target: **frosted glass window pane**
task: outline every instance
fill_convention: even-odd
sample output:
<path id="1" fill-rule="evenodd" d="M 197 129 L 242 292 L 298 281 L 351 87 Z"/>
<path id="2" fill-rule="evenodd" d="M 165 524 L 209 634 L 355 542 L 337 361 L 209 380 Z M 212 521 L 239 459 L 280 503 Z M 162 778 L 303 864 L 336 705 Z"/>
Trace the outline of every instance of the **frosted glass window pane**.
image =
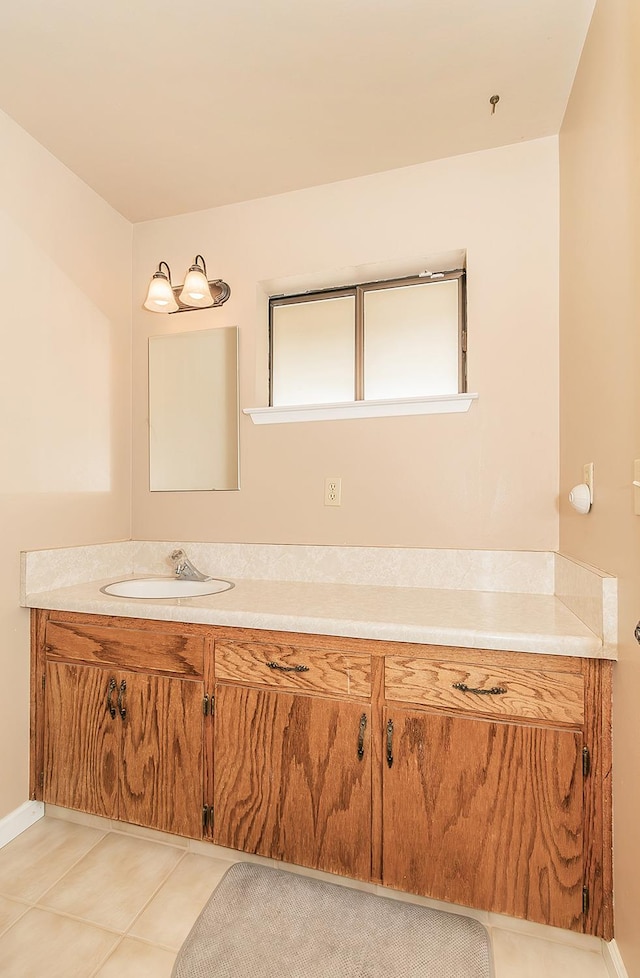
<path id="1" fill-rule="evenodd" d="M 366 292 L 364 299 L 364 392 L 365 400 L 458 393 L 458 353 L 459 337 L 458 314 L 458 279 Z"/>
<path id="2" fill-rule="evenodd" d="M 354 399 L 355 346 L 355 297 L 348 296 L 276 306 L 272 308 L 272 406 L 350 401 Z"/>

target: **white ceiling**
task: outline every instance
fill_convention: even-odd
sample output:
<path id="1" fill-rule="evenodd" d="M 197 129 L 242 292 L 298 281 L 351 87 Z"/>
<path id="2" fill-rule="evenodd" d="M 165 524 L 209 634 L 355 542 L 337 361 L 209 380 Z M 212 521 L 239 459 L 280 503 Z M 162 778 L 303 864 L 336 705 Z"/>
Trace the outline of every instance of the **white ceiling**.
<path id="1" fill-rule="evenodd" d="M 159 0 L 6 0 L 0 6 L 0 107 L 128 219 L 141 221 L 278 193 L 558 133 L 595 0 L 192 0 L 184 4 Z M 492 117 L 489 99 L 496 92 L 501 98 Z"/>

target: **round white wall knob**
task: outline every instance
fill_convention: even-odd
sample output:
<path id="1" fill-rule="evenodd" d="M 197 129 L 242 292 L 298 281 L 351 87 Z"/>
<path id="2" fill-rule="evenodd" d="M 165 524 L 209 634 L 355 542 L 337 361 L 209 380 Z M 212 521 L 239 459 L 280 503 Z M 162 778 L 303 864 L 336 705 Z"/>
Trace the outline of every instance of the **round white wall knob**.
<path id="1" fill-rule="evenodd" d="M 584 484 L 579 484 L 572 489 L 569 494 L 569 502 L 576 511 L 581 514 L 587 514 L 591 507 L 591 494 L 588 485 Z"/>

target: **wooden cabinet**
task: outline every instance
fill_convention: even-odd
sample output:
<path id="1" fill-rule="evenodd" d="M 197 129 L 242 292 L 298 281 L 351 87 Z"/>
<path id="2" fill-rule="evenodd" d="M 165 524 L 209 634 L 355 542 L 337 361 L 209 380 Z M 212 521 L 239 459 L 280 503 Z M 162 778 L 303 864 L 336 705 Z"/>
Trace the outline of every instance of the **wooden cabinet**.
<path id="1" fill-rule="evenodd" d="M 305 866 L 362 879 L 371 878 L 371 759 L 368 705 L 299 694 L 221 684 L 216 687 L 215 726 L 214 843 Z"/>
<path id="2" fill-rule="evenodd" d="M 82 665 L 50 662 L 46 663 L 45 709 L 47 720 L 45 733 L 43 799 L 48 802 L 191 837 L 200 837 L 202 821 L 202 683 Z"/>
<path id="3" fill-rule="evenodd" d="M 221 845 L 460 904 L 612 938 L 610 661 L 432 646 L 52 612 L 33 613 L 31 797 L 192 837 L 206 837 Z"/>
<path id="4" fill-rule="evenodd" d="M 216 642 L 214 842 L 309 867 L 363 879 L 371 877 L 371 785 L 370 700 L 353 698 L 370 696 L 370 657 L 353 655 L 253 641 L 248 643 Z"/>
<path id="5" fill-rule="evenodd" d="M 604 935 L 611 926 L 610 881 L 610 844 L 605 835 L 610 816 L 608 705 L 608 664 L 553 656 L 542 662 L 532 655 L 435 649 L 423 651 L 424 658 L 390 655 L 385 659 L 385 690 L 383 788 L 383 883 L 435 898 L 579 931 Z"/>
<path id="6" fill-rule="evenodd" d="M 198 644 L 202 671 L 202 638 L 136 627 L 136 623 L 114 627 L 67 616 L 62 621 L 52 618 L 44 624 L 42 712 L 44 716 L 40 776 L 43 801 L 190 837 L 202 837 L 203 781 L 203 680 L 150 673 L 144 667 L 146 657 L 158 671 L 197 673 Z M 136 663 L 135 648 L 146 647 L 146 651 Z M 118 667 L 127 663 L 140 666 L 138 671 Z M 87 664 L 88 659 L 102 664 Z"/>
<path id="7" fill-rule="evenodd" d="M 385 764 L 383 795 L 383 881 L 387 885 L 443 900 L 573 929 L 582 929 L 583 845 L 582 737 L 574 731 L 456 717 L 396 708 L 387 711 L 392 765 Z"/>

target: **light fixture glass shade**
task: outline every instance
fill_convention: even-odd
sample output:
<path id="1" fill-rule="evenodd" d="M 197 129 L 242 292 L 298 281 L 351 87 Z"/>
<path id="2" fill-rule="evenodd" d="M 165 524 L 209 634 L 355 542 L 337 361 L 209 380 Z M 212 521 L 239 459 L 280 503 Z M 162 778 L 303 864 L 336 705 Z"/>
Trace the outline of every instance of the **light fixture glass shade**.
<path id="1" fill-rule="evenodd" d="M 194 264 L 190 268 L 185 279 L 184 285 L 180 294 L 180 301 L 186 305 L 198 308 L 206 307 L 212 305 L 214 301 L 205 273 L 198 264 Z"/>
<path id="2" fill-rule="evenodd" d="M 179 308 L 174 295 L 168 276 L 159 269 L 154 274 L 150 283 L 146 299 L 143 307 L 153 312 L 164 313 L 176 312 Z"/>

